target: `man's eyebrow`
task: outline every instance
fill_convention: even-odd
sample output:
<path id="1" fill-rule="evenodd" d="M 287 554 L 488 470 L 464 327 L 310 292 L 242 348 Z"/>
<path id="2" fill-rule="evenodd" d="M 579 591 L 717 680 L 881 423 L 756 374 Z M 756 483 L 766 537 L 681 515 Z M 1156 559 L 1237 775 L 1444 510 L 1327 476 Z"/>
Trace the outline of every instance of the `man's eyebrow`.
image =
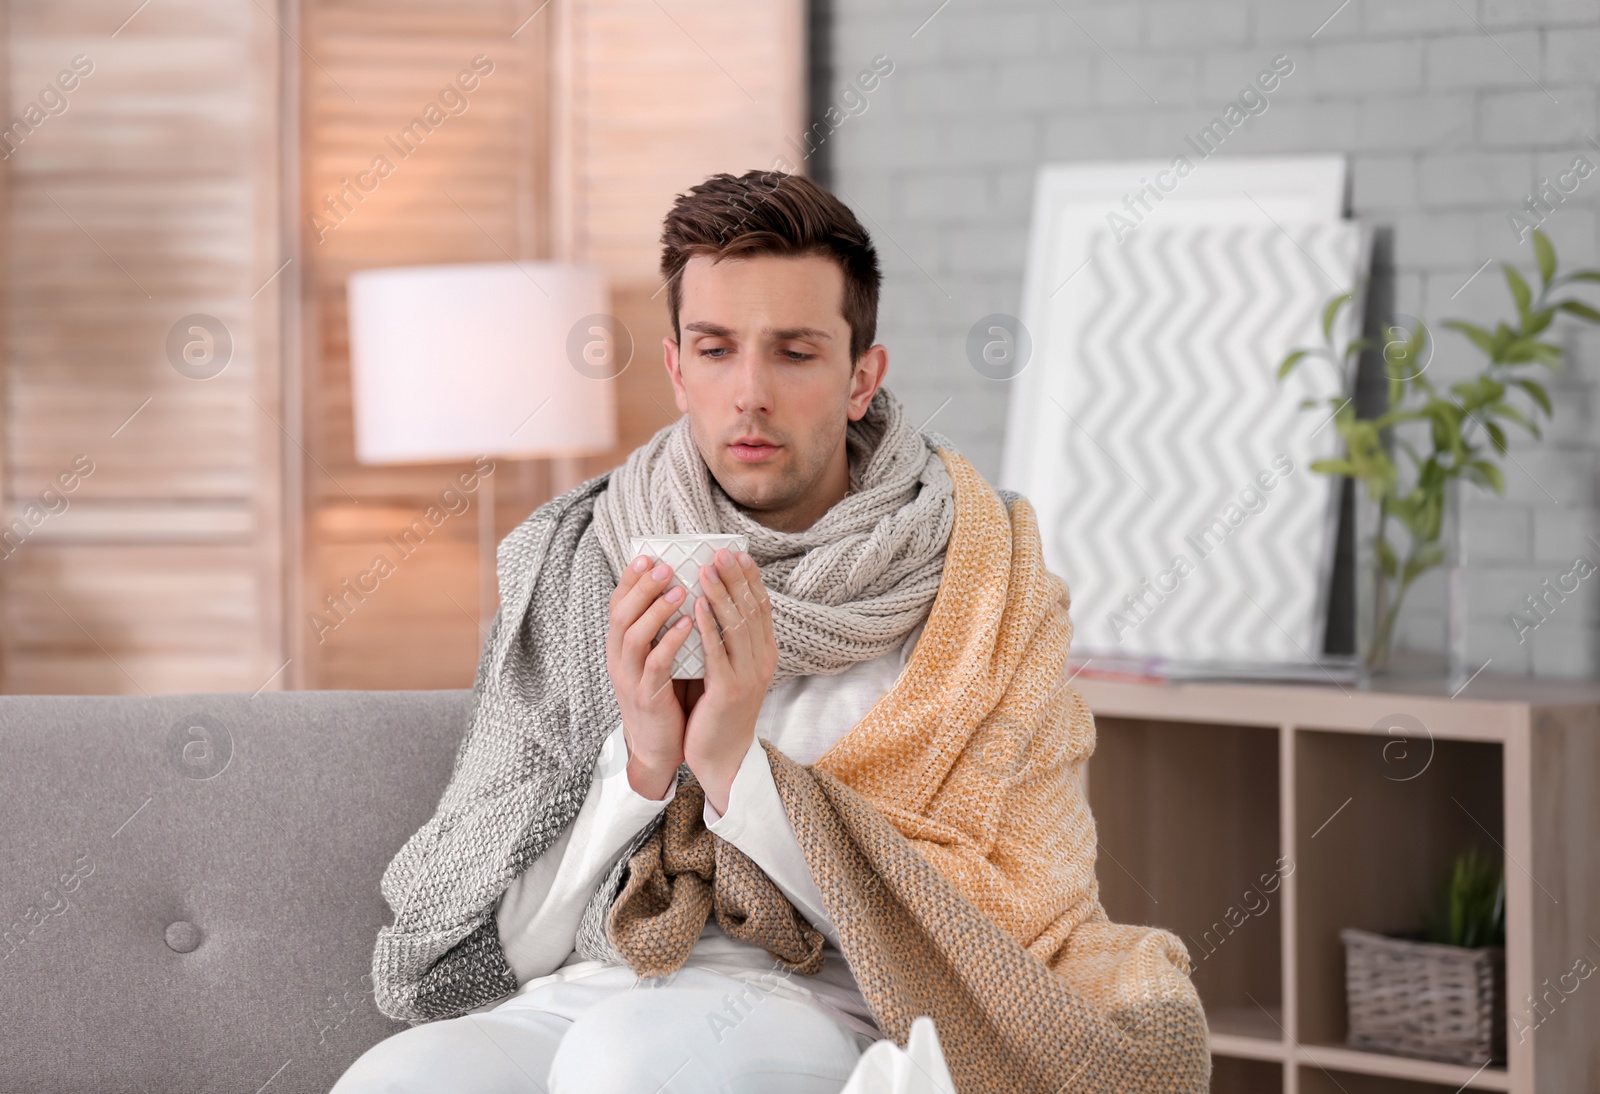
<path id="1" fill-rule="evenodd" d="M 806 327 L 793 327 L 777 329 L 768 328 L 761 332 L 775 340 L 806 339 L 821 341 L 831 340 L 833 336 L 830 332 L 818 328 Z M 711 321 L 696 321 L 685 325 L 685 330 L 717 337 L 733 338 L 734 333 L 731 329 Z"/>

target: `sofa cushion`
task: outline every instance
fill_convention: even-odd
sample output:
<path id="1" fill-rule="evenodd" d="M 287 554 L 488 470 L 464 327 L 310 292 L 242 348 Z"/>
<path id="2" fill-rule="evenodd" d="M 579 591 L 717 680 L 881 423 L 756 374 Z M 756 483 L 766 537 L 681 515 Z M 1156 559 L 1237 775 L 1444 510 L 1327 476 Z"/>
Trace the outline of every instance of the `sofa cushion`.
<path id="1" fill-rule="evenodd" d="M 372 1003 L 369 963 L 377 930 L 390 919 L 378 886 L 383 870 L 404 841 L 431 816 L 445 787 L 470 708 L 471 691 L 280 692 L 142 697 L 0 696 L 0 1090 L 34 1092 L 324 1092 L 369 1045 L 406 1027 L 379 1014 Z"/>

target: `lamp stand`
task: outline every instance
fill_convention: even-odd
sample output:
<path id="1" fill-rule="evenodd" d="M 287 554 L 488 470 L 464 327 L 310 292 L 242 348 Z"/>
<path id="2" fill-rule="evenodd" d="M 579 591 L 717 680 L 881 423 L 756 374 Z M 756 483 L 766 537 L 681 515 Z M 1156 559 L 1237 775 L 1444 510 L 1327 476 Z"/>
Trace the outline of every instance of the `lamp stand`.
<path id="1" fill-rule="evenodd" d="M 551 497 L 558 497 L 585 481 L 582 459 L 574 456 L 553 457 L 549 460 Z"/>
<path id="2" fill-rule="evenodd" d="M 491 473 L 480 477 L 478 522 L 479 570 L 479 627 L 486 641 L 489 625 L 497 610 L 498 599 L 495 544 L 495 475 Z"/>
<path id="3" fill-rule="evenodd" d="M 499 591 L 497 585 L 495 474 L 491 473 L 480 477 L 478 522 L 479 628 L 486 640 L 489 626 L 498 610 Z M 555 457 L 546 461 L 551 497 L 556 497 L 581 484 L 584 480 L 581 457 Z"/>

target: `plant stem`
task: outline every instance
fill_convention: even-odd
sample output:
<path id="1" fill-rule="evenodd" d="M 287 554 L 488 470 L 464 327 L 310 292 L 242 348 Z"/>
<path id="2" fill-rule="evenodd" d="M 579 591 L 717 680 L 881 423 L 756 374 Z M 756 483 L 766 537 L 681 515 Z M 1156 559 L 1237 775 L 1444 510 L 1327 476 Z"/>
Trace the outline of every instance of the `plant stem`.
<path id="1" fill-rule="evenodd" d="M 1402 581 L 1395 589 L 1392 601 L 1386 608 L 1384 616 L 1374 638 L 1372 655 L 1369 656 L 1369 666 L 1372 662 L 1387 663 L 1393 631 L 1397 623 L 1398 615 L 1405 593 L 1409 587 L 1411 581 Z"/>

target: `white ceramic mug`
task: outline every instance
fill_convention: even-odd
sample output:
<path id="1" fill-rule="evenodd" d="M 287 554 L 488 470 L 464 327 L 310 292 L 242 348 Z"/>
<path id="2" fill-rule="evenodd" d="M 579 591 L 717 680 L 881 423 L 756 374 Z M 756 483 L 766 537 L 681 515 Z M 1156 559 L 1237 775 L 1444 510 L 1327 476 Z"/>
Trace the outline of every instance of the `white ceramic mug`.
<path id="1" fill-rule="evenodd" d="M 667 586 L 680 585 L 686 589 L 685 599 L 666 621 L 658 635 L 658 640 L 666 635 L 667 629 L 684 615 L 691 619 L 690 632 L 674 658 L 671 679 L 703 679 L 705 663 L 701 639 L 694 614 L 694 602 L 701 594 L 699 571 L 701 566 L 714 564 L 715 551 L 722 547 L 734 552 L 748 550 L 747 536 L 738 534 L 676 534 L 631 537 L 629 562 L 642 554 L 671 566 L 674 575 Z"/>

